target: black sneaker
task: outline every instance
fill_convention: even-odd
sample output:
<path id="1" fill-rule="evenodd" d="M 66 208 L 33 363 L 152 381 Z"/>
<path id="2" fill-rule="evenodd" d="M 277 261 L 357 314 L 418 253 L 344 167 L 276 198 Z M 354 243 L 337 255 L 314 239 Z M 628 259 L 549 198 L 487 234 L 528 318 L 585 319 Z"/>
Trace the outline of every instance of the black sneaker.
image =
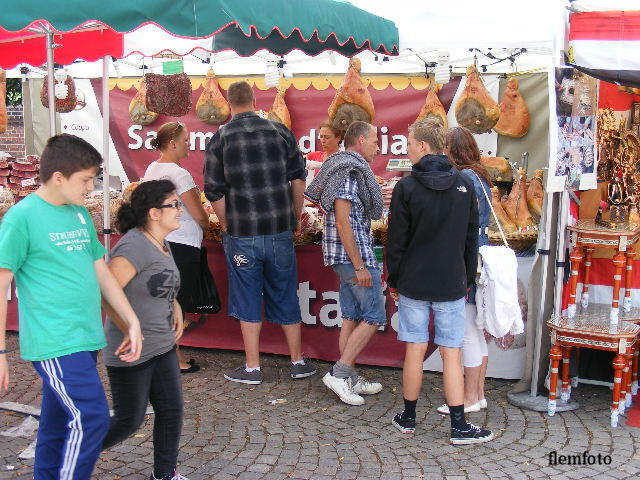
<path id="1" fill-rule="evenodd" d="M 472 424 L 469 424 L 469 429 L 465 431 L 459 430 L 452 427 L 451 430 L 450 443 L 454 445 L 462 445 L 480 443 L 491 441 L 495 436 L 492 431 L 478 427 Z"/>
<path id="2" fill-rule="evenodd" d="M 305 363 L 301 364 L 291 364 L 291 371 L 290 376 L 294 379 L 300 379 L 308 377 L 316 373 L 316 368 L 313 363 L 306 359 L 303 359 Z"/>
<path id="3" fill-rule="evenodd" d="M 392 425 L 399 429 L 402 433 L 406 434 L 410 434 L 414 433 L 416 423 L 415 418 L 404 418 L 403 413 L 399 413 L 394 416 L 392 421 Z"/>
<path id="4" fill-rule="evenodd" d="M 261 371 L 255 370 L 251 372 L 247 372 L 244 366 L 237 367 L 238 368 L 224 372 L 224 378 L 231 381 L 240 383 L 256 385 L 262 383 L 263 379 L 263 375 Z"/>

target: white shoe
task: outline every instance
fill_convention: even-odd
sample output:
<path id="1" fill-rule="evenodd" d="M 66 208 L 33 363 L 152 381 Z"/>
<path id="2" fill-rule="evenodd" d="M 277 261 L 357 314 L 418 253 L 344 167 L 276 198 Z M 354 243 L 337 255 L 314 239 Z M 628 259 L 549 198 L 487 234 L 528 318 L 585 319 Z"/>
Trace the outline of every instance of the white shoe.
<path id="1" fill-rule="evenodd" d="M 481 409 L 486 409 L 487 407 L 487 401 L 485 397 L 478 402 Z"/>
<path id="2" fill-rule="evenodd" d="M 469 413 L 478 412 L 482 409 L 480 400 L 479 402 L 464 408 L 464 413 Z M 437 408 L 437 412 L 444 415 L 448 415 L 450 414 L 448 404 L 444 404 Z"/>
<path id="3" fill-rule="evenodd" d="M 323 378 L 323 383 L 339 397 L 341 401 L 347 404 L 356 406 L 365 404 L 363 397 L 355 393 L 352 385 L 351 378 L 340 379 L 332 375 L 331 372 L 328 372 Z"/>
<path id="4" fill-rule="evenodd" d="M 375 394 L 379 393 L 382 389 L 381 383 L 375 382 L 371 382 L 367 380 L 362 376 L 358 376 L 358 379 L 356 383 L 353 387 L 353 392 L 360 395 L 364 394 L 369 395 Z"/>

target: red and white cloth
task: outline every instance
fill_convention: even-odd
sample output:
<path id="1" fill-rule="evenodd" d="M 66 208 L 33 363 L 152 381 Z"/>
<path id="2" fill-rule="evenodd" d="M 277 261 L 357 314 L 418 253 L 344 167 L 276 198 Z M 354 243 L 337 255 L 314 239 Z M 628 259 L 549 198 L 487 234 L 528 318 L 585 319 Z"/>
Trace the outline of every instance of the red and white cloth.
<path id="1" fill-rule="evenodd" d="M 632 11 L 596 11 L 571 14 L 570 19 L 569 42 L 569 51 L 575 64 L 586 68 L 610 70 L 640 70 L 640 10 Z"/>

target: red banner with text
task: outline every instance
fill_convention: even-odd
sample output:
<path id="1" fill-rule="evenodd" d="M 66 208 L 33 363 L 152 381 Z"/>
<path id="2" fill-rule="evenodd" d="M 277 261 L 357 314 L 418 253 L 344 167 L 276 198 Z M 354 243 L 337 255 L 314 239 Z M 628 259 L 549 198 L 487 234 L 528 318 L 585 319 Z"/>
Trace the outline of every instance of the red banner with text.
<path id="1" fill-rule="evenodd" d="M 181 163 L 193 176 L 197 185 L 202 186 L 204 152 L 206 144 L 218 128 L 203 122 L 195 116 L 195 105 L 204 88 L 199 87 L 192 91 L 192 107 L 188 114 L 182 117 L 159 116 L 153 124 L 146 126 L 133 125 L 129 115 L 129 105 L 137 90 L 132 86 L 126 90 L 116 86 L 110 90 L 110 132 L 121 163 L 130 181 L 137 181 L 144 173 L 148 165 L 158 157 L 158 152 L 152 150 L 149 143 L 160 126 L 165 122 L 179 120 L 185 124 L 189 132 L 190 156 Z M 407 158 L 407 127 L 415 121 L 425 101 L 427 90 L 415 88 L 409 80 L 403 85 L 389 81 L 385 88 L 379 89 L 368 86 L 375 106 L 375 118 L 373 123 L 378 127 L 380 153 L 371 165 L 375 174 L 387 179 L 395 175 L 385 170 L 389 159 Z M 311 82 L 305 90 L 292 85 L 286 91 L 285 100 L 292 119 L 292 130 L 298 141 L 302 152 L 306 153 L 322 149 L 318 140 L 318 125 L 327 118 L 327 110 L 337 90 L 331 85 L 324 89 L 315 88 Z M 270 111 L 276 92 L 275 88 L 265 90 L 253 87 L 258 110 Z M 446 111 L 448 111 L 460 82 L 458 77 L 443 86 L 438 95 Z M 101 79 L 91 80 L 95 93 L 101 92 Z M 101 104 L 101 96 L 97 94 L 97 102 Z"/>

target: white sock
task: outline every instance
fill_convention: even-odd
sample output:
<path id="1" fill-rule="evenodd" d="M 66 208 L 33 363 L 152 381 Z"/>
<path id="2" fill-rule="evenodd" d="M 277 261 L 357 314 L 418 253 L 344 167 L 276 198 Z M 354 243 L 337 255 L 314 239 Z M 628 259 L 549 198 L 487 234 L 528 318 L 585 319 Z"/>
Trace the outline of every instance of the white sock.
<path id="1" fill-rule="evenodd" d="M 302 359 L 294 362 L 291 363 L 294 365 L 305 365 L 305 361 L 306 360 Z"/>
<path id="2" fill-rule="evenodd" d="M 247 367 L 249 366 L 245 364 L 245 368 L 246 372 L 250 373 L 256 371 L 260 371 L 260 367 Z"/>

